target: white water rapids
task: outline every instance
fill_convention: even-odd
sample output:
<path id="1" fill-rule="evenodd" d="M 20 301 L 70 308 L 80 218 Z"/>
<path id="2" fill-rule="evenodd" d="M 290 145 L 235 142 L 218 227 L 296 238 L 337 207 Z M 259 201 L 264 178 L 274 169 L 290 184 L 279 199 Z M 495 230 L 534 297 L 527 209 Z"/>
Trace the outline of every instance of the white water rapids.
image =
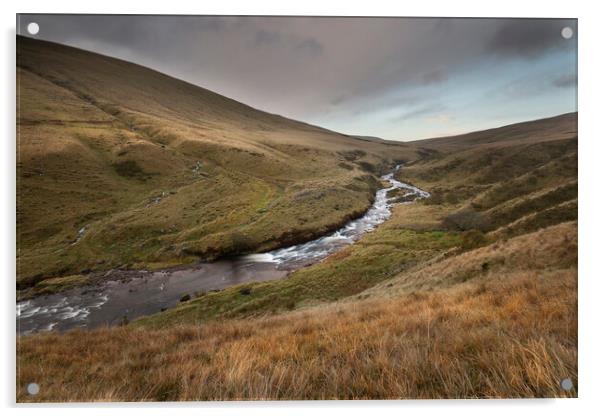
<path id="1" fill-rule="evenodd" d="M 406 203 L 410 203 L 416 200 L 430 197 L 429 193 L 413 186 L 394 179 L 394 174 L 402 165 L 397 165 L 394 172 L 385 175 L 380 178 L 389 182 L 391 186 L 377 191 L 373 205 L 363 216 L 348 223 L 342 228 L 330 234 L 308 242 L 259 254 L 251 254 L 244 257 L 250 261 L 263 262 L 272 262 L 284 267 L 288 267 L 313 263 L 322 259 L 343 247 L 357 241 L 365 233 L 373 230 L 390 217 L 392 204 L 388 194 L 395 189 L 402 189 L 407 191 L 404 196 L 412 199 Z"/>

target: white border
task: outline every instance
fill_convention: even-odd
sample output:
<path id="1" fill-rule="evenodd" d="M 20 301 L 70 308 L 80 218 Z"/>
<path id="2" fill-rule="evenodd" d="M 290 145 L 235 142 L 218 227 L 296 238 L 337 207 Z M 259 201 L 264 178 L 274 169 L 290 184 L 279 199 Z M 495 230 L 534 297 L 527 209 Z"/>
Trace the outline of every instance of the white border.
<path id="1" fill-rule="evenodd" d="M 2 179 L 1 183 L 3 231 L 2 249 L 4 270 L 1 278 L 4 285 L 2 293 L 6 335 L 2 344 L 2 369 L 0 379 L 3 406 L 14 407 L 8 411 L 14 413 L 15 381 L 14 355 L 15 345 L 14 297 L 15 249 L 15 30 L 16 13 L 109 13 L 180 14 L 246 14 L 404 16 L 529 17 L 562 17 L 579 18 L 579 141 L 579 219 L 581 224 L 579 233 L 579 399 L 565 400 L 427 401 L 383 402 L 306 402 L 169 404 L 177 413 L 241 413 L 242 408 L 248 415 L 281 414 L 328 414 L 339 409 L 350 415 L 364 415 L 372 409 L 382 414 L 432 414 L 459 415 L 482 414 L 507 416 L 509 412 L 524 412 L 566 415 L 570 412 L 588 413 L 598 406 L 602 375 L 599 356 L 602 351 L 599 317 L 602 292 L 600 264 L 596 257 L 602 248 L 601 214 L 597 211 L 601 208 L 600 159 L 602 154 L 600 73 L 600 31 L 602 15 L 596 12 L 595 2 L 506 0 L 502 2 L 464 1 L 434 1 L 424 0 L 407 2 L 363 1 L 334 1 L 306 0 L 294 2 L 252 0 L 201 2 L 171 0 L 166 2 L 107 0 L 96 2 L 38 0 L 20 0 L 12 4 L 2 3 L 3 64 L 1 68 L 5 95 L 0 112 L 4 134 L 2 138 Z M 80 406 L 62 405 L 49 408 L 19 406 L 18 410 L 26 414 L 42 411 L 50 415 L 81 414 Z M 83 405 L 87 415 L 104 414 L 108 411 L 121 413 L 131 412 L 141 404 L 113 405 Z M 144 405 L 144 412 L 149 415 L 165 415 L 165 410 L 160 404 Z"/>

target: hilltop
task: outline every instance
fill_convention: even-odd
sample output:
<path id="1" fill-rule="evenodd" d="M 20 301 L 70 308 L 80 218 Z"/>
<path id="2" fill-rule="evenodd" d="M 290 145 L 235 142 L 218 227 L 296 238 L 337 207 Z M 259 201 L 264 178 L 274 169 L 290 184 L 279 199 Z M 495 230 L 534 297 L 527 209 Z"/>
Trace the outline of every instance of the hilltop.
<path id="1" fill-rule="evenodd" d="M 458 135 L 420 140 L 406 143 L 424 148 L 441 151 L 451 152 L 478 146 L 490 145 L 494 146 L 533 143 L 576 138 L 577 132 L 577 113 L 568 113 L 552 117 L 513 124 L 495 128 Z"/>

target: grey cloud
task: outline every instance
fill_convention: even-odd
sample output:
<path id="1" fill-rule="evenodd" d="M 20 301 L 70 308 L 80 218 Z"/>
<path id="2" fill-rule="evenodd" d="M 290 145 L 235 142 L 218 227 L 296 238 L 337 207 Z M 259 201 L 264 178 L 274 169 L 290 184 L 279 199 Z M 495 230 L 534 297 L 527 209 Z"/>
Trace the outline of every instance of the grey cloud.
<path id="1" fill-rule="evenodd" d="M 393 88 L 413 88 L 419 86 L 429 87 L 443 82 L 464 71 L 468 71 L 492 58 L 501 58 L 505 63 L 515 59 L 531 59 L 550 50 L 563 48 L 575 50 L 575 40 L 564 40 L 559 33 L 564 26 L 576 26 L 575 20 L 525 19 L 464 19 L 460 18 L 438 19 L 402 19 L 397 22 L 393 19 L 382 21 L 379 28 L 373 28 L 374 33 L 380 33 L 385 40 L 378 49 L 384 52 L 389 46 L 388 53 L 383 54 L 366 77 L 357 79 L 351 88 L 351 95 L 357 100 L 386 92 Z M 375 22 L 367 22 L 365 26 L 370 27 Z M 360 65 L 370 67 L 369 61 Z"/>
<path id="2" fill-rule="evenodd" d="M 561 88 L 565 88 L 574 87 L 577 85 L 577 77 L 574 75 L 569 74 L 565 74 L 565 75 L 560 76 L 553 80 L 552 84 L 557 87 Z"/>
<path id="3" fill-rule="evenodd" d="M 420 18 L 320 18 L 296 17 L 183 16 L 21 15 L 21 27 L 34 20 L 41 24 L 40 38 L 79 47 L 145 65 L 264 110 L 310 122 L 328 113 L 359 117 L 374 112 L 395 109 L 407 117 L 418 117 L 441 92 L 437 90 L 456 85 L 458 77 L 495 60 L 499 64 L 534 58 L 550 50 L 564 50 L 576 54 L 576 42 L 562 39 L 559 28 L 568 25 L 576 29 L 575 20 Z"/>
<path id="4" fill-rule="evenodd" d="M 395 121 L 403 121 L 412 119 L 440 112 L 445 110 L 448 108 L 444 105 L 439 103 L 433 103 L 431 104 L 425 105 L 417 108 L 411 111 L 405 113 L 400 116 L 393 119 Z"/>
<path id="5" fill-rule="evenodd" d="M 349 96 L 346 94 L 339 94 L 341 95 L 337 95 L 332 99 L 330 100 L 330 104 L 334 105 L 332 106 L 337 106 L 345 102 L 349 99 Z"/>
<path id="6" fill-rule="evenodd" d="M 422 84 L 426 85 L 438 83 L 445 81 L 448 78 L 446 73 L 443 72 L 443 70 L 436 70 L 434 71 L 425 73 L 422 77 Z"/>
<path id="7" fill-rule="evenodd" d="M 516 79 L 503 85 L 498 89 L 489 92 L 489 95 L 497 99 L 504 99 L 517 100 L 526 97 L 535 96 L 549 92 L 551 85 L 558 88 L 576 88 L 577 84 L 577 75 L 568 73 L 560 75 L 556 73 L 549 73 L 547 74 L 540 74 L 527 76 Z"/>
<path id="8" fill-rule="evenodd" d="M 281 38 L 280 34 L 276 32 L 271 32 L 263 30 L 258 30 L 255 35 L 255 45 L 272 45 L 280 42 Z"/>
<path id="9" fill-rule="evenodd" d="M 259 46 L 272 47 L 276 46 L 281 47 L 287 47 L 296 52 L 308 55 L 318 55 L 322 53 L 324 49 L 323 45 L 315 39 L 311 37 L 300 38 L 296 36 L 284 35 L 281 33 L 272 31 L 260 30 L 255 33 L 254 41 L 255 45 Z"/>
<path id="10" fill-rule="evenodd" d="M 355 116 L 368 112 L 375 108 L 391 109 L 393 108 L 405 111 L 407 113 L 418 107 L 429 107 L 437 98 L 429 93 L 422 91 L 418 93 L 403 93 L 373 97 L 364 97 L 364 99 L 358 99 L 358 97 L 349 95 L 343 97 L 343 102 L 350 106 L 353 106 L 353 110 L 349 111 L 349 114 Z M 398 119 L 397 116 L 392 119 Z"/>
<path id="11" fill-rule="evenodd" d="M 488 51 L 505 56 L 534 57 L 550 49 L 557 48 L 566 47 L 574 42 L 574 38 L 570 40 L 564 39 L 561 35 L 561 29 L 566 26 L 574 27 L 574 22 L 570 20 L 522 19 L 511 19 L 504 22 L 497 30 L 487 46 Z"/>
<path id="12" fill-rule="evenodd" d="M 297 44 L 295 48 L 300 51 L 305 52 L 311 55 L 318 55 L 323 52 L 324 48 L 320 42 L 313 38 L 306 38 Z"/>

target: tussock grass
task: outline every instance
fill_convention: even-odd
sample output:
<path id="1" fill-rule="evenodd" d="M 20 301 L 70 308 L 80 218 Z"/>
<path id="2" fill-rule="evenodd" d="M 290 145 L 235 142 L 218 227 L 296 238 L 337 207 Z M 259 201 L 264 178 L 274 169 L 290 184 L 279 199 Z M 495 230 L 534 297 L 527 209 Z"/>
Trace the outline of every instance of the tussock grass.
<path id="1" fill-rule="evenodd" d="M 530 232 L 555 224 L 563 222 L 577 220 L 577 216 L 578 206 L 577 199 L 573 199 L 525 216 L 494 231 L 488 234 L 493 238 L 500 239 L 508 238 Z"/>
<path id="2" fill-rule="evenodd" d="M 577 113 L 568 113 L 559 116 L 513 124 L 496 128 L 459 135 L 415 141 L 411 143 L 419 146 L 432 156 L 429 158 L 435 160 L 439 157 L 432 157 L 433 154 L 439 156 L 470 148 L 482 148 L 504 144 L 510 146 L 520 145 L 526 143 L 534 143 L 575 138 L 577 134 Z"/>
<path id="3" fill-rule="evenodd" d="M 177 325 L 158 330 L 120 328 L 60 334 L 48 334 L 20 338 L 18 348 L 19 379 L 17 388 L 19 401 L 190 400 L 468 398 L 508 397 L 576 397 L 576 389 L 565 393 L 559 387 L 560 380 L 570 376 L 577 386 L 577 360 L 576 269 L 571 262 L 540 269 L 512 268 L 482 271 L 479 279 L 441 287 L 437 290 L 416 290 L 410 293 L 394 293 L 390 296 L 351 301 L 263 318 L 210 322 L 199 326 Z M 521 246 L 526 253 L 533 247 L 529 238 L 508 241 L 510 248 L 500 251 L 490 248 L 491 254 L 500 253 L 506 258 Z M 28 396 L 25 391 L 27 383 L 33 380 L 42 386 L 38 396 Z M 573 240 L 574 225 L 564 225 L 552 231 Z M 531 238 L 546 238 L 544 233 Z"/>
<path id="4" fill-rule="evenodd" d="M 577 198 L 577 181 L 572 181 L 567 184 L 554 187 L 554 188 L 532 193 L 526 197 L 512 200 L 507 203 L 501 204 L 489 210 L 485 213 L 488 219 L 488 228 L 492 230 L 508 224 L 532 213 L 538 213 L 562 203 L 573 200 Z"/>
<path id="5" fill-rule="evenodd" d="M 435 154 L 405 166 L 398 172 L 397 177 L 432 191 L 433 196 L 424 203 L 433 207 L 430 212 L 436 213 L 440 228 L 468 230 L 474 229 L 486 233 L 486 240 L 503 239 L 535 231 L 552 225 L 577 219 L 577 157 L 576 112 L 551 118 L 513 125 L 449 138 L 423 140 L 413 144 L 432 149 Z M 427 212 L 425 208 L 421 208 L 421 212 Z"/>
<path id="6" fill-rule="evenodd" d="M 357 299 L 275 316 L 238 320 L 214 321 L 195 326 L 178 324 L 155 330 L 125 327 L 63 334 L 46 334 L 19 338 L 18 346 L 18 401 L 159 400 L 300 399 L 366 398 L 573 397 L 577 391 L 562 392 L 559 381 L 567 376 L 577 381 L 576 246 L 576 224 L 568 223 L 477 250 L 401 274 L 389 284 L 383 284 Z M 41 393 L 34 397 L 25 394 L 26 384 L 33 381 L 41 385 Z M 469 272 L 476 276 L 461 282 L 456 278 Z"/>
<path id="7" fill-rule="evenodd" d="M 427 262 L 423 262 L 392 279 L 374 286 L 363 293 L 375 296 L 389 296 L 393 294 L 408 293 L 414 290 L 431 290 L 477 279 L 494 278 L 498 273 L 526 271 L 561 270 L 577 267 L 577 222 L 567 222 L 545 228 L 539 231 L 505 240 L 498 240 L 486 246 L 465 252 L 452 253 L 448 252 Z"/>

